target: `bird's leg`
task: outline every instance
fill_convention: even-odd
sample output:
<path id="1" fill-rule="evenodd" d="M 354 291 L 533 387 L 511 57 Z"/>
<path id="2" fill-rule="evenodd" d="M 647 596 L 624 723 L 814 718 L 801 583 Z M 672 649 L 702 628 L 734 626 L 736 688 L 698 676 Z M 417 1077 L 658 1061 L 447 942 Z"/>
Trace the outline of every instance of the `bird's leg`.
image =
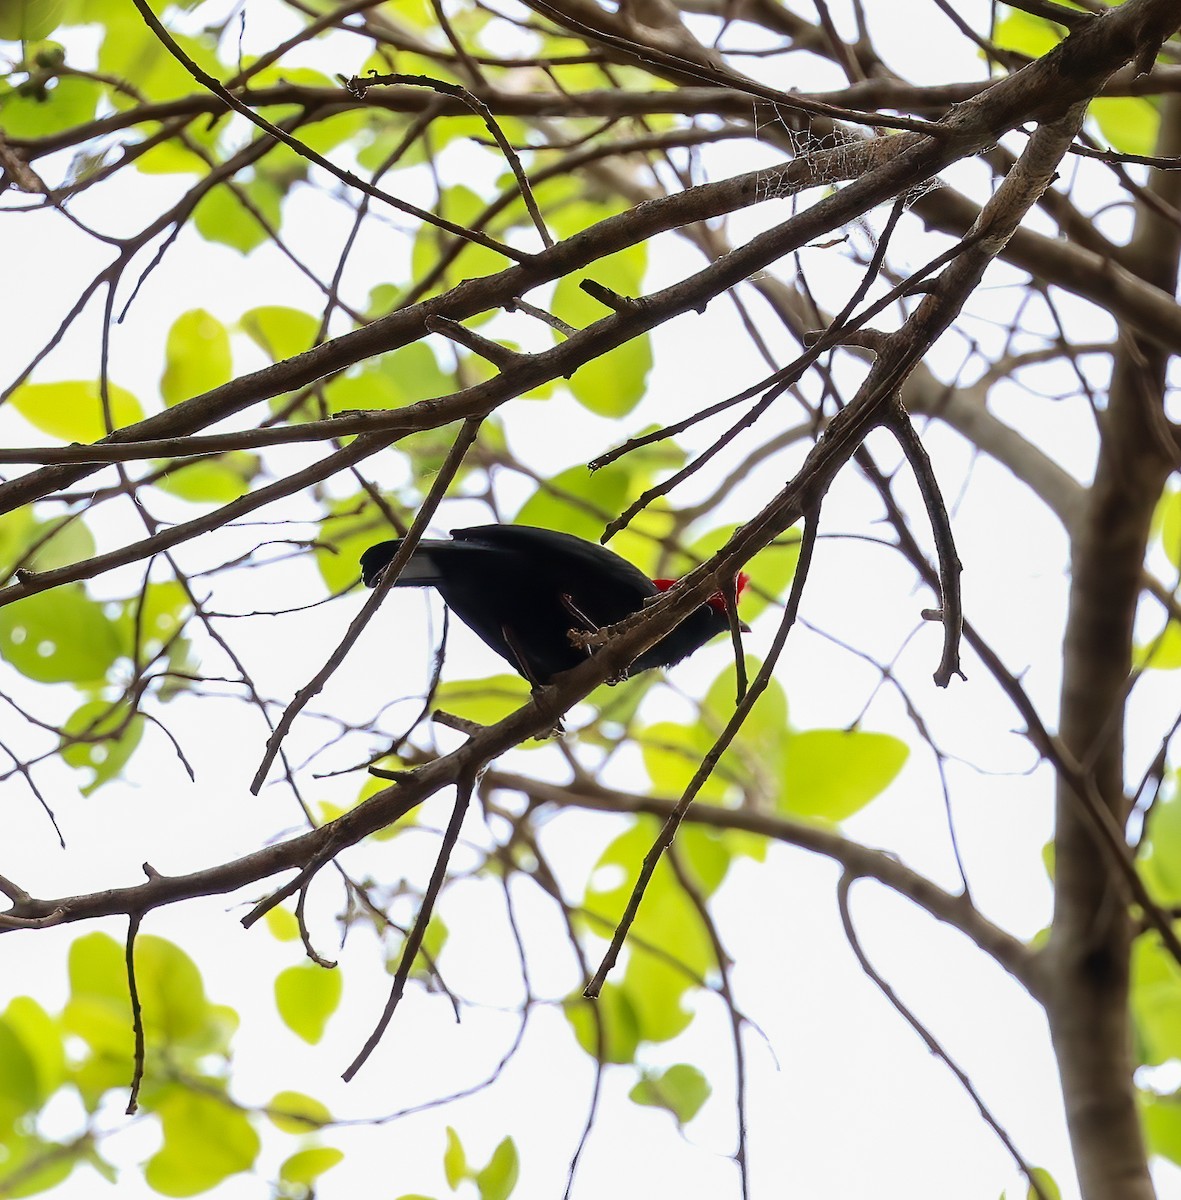
<path id="1" fill-rule="evenodd" d="M 511 630 L 507 625 L 501 625 L 501 634 L 514 659 L 514 664 L 519 672 L 530 684 L 532 689 L 536 690 L 541 686 L 541 682 L 536 676 L 530 667 L 521 648 Z"/>
<path id="2" fill-rule="evenodd" d="M 601 628 L 581 611 L 570 594 L 564 593 L 560 596 L 560 603 L 574 618 L 583 624 L 583 629 L 572 628 L 568 633 L 568 637 L 572 645 L 585 651 L 588 656 L 597 648 L 605 644 Z M 630 668 L 624 668 L 620 673 L 605 680 L 610 687 L 628 680 Z"/>
<path id="3" fill-rule="evenodd" d="M 576 648 L 581 648 L 590 654 L 592 648 L 584 636 L 576 638 L 575 633 L 588 634 L 594 634 L 600 628 L 578 606 L 571 594 L 563 592 L 560 596 L 560 602 L 563 608 L 582 626 L 581 630 L 571 629 L 568 633 L 569 639 Z"/>
<path id="4" fill-rule="evenodd" d="M 547 686 L 539 681 L 530 668 L 516 639 L 507 625 L 502 625 L 501 634 L 512 655 L 519 673 L 529 682 L 534 697 Z M 563 736 L 566 732 L 560 718 L 551 729 L 537 736 L 537 740 L 542 740 L 546 738 Z"/>
<path id="5" fill-rule="evenodd" d="M 605 644 L 606 639 L 603 629 L 580 609 L 570 594 L 564 593 L 559 596 L 560 603 L 581 627 L 571 627 L 566 634 L 571 645 L 585 652 L 588 656 L 596 649 Z"/>

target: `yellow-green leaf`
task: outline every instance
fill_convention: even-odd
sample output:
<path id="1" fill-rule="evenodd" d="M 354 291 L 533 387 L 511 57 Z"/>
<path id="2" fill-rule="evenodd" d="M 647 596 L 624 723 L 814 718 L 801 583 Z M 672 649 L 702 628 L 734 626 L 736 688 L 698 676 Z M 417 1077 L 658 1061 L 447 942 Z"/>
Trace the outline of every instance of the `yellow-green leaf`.
<path id="1" fill-rule="evenodd" d="M 333 1147 L 310 1147 L 296 1152 L 287 1158 L 280 1167 L 280 1178 L 283 1182 L 308 1188 L 323 1174 L 344 1160 L 343 1151 Z"/>
<path id="2" fill-rule="evenodd" d="M 1152 102 L 1142 97 L 1119 97 L 1097 98 L 1090 103 L 1089 110 L 1110 146 L 1121 153 L 1147 155 L 1156 154 L 1160 123 L 1160 113 Z"/>
<path id="3" fill-rule="evenodd" d="M 34 41 L 44 38 L 55 28 L 62 17 L 66 0 L 9 0 L 0 10 L 0 40 L 19 41 Z"/>
<path id="4" fill-rule="evenodd" d="M 93 118 L 100 94 L 100 87 L 96 82 L 75 76 L 56 79 L 47 85 L 26 85 L 0 94 L 0 126 L 9 138 L 41 138 L 82 125 Z M 0 21 L 4 11 L 0 7 Z"/>
<path id="5" fill-rule="evenodd" d="M 116 627 L 106 616 L 101 605 L 90 599 L 81 584 L 70 584 L 24 598 L 0 609 L 0 655 L 28 678 L 44 683 L 65 682 L 88 684 L 101 682 L 122 651 Z"/>
<path id="6" fill-rule="evenodd" d="M 267 911 L 263 919 L 268 930 L 275 939 L 282 942 L 288 942 L 298 940 L 300 936 L 297 920 L 293 913 L 282 907 L 276 907 Z"/>
<path id="7" fill-rule="evenodd" d="M 695 1116 L 711 1093 L 711 1086 L 700 1070 L 690 1064 L 677 1064 L 660 1073 L 644 1071 L 640 1080 L 630 1091 L 629 1098 L 640 1105 L 664 1108 L 671 1113 L 679 1126 L 684 1125 Z"/>
<path id="8" fill-rule="evenodd" d="M 639 1040 L 638 1022 L 631 1000 L 620 986 L 609 981 L 604 986 L 598 1000 L 587 1000 L 579 994 L 566 999 L 564 1010 L 579 1046 L 589 1055 L 600 1058 L 602 1062 L 619 1064 L 633 1061 Z"/>
<path id="9" fill-rule="evenodd" d="M 266 241 L 270 234 L 260 221 L 226 185 L 222 184 L 207 192 L 198 203 L 193 214 L 193 224 L 202 237 L 209 241 L 227 245 L 245 255 Z M 273 230 L 281 225 L 281 204 L 284 190 L 269 179 L 257 178 L 238 186 L 256 210 Z"/>
<path id="10" fill-rule="evenodd" d="M 261 461 L 258 455 L 242 451 L 232 451 L 221 454 L 214 458 L 178 460 L 178 465 L 154 484 L 159 489 L 191 503 L 212 504 L 225 504 L 245 494 L 260 468 Z"/>
<path id="11" fill-rule="evenodd" d="M 530 695 L 529 685 L 518 675 L 504 674 L 473 680 L 443 682 L 437 690 L 435 697 L 437 707 L 468 720 L 487 725 L 495 723 L 528 702 Z"/>
<path id="12" fill-rule="evenodd" d="M 305 1134 L 319 1129 L 332 1122 L 331 1112 L 323 1103 L 313 1097 L 294 1091 L 281 1091 L 274 1096 L 267 1107 L 267 1116 L 278 1129 L 291 1134 Z"/>
<path id="13" fill-rule="evenodd" d="M 10 402 L 25 419 L 43 433 L 67 442 L 95 442 L 109 433 L 98 382 L 75 380 L 49 383 L 25 383 L 13 393 Z M 142 419 L 143 411 L 137 399 L 128 391 L 114 384 L 109 384 L 110 428 L 121 428 Z"/>
<path id="14" fill-rule="evenodd" d="M 260 1149 L 260 1140 L 248 1117 L 234 1105 L 215 1096 L 178 1086 L 167 1094 L 156 1109 L 163 1136 L 163 1146 L 145 1163 L 144 1172 L 145 1183 L 162 1195 L 174 1197 L 192 1196 L 211 1189 L 233 1174 L 250 1170 Z"/>
<path id="15" fill-rule="evenodd" d="M 781 810 L 790 815 L 820 818 L 833 822 L 842 821 L 857 812 L 883 791 L 900 771 L 908 755 L 906 744 L 889 735 L 857 730 L 814 730 L 792 734 L 786 747 L 786 762 L 780 806 Z"/>
<path id="16" fill-rule="evenodd" d="M 240 327 L 255 343 L 276 362 L 296 355 L 310 348 L 314 343 L 321 323 L 308 313 L 293 308 L 275 305 L 257 307 L 244 313 L 240 320 Z"/>
<path id="17" fill-rule="evenodd" d="M 338 1006 L 342 992 L 342 977 L 338 970 L 321 967 L 313 963 L 305 963 L 283 970 L 275 980 L 275 996 L 277 1009 L 285 1024 L 302 1039 L 312 1044 L 317 1043 L 323 1035 L 327 1022 Z"/>
<path id="18" fill-rule="evenodd" d="M 487 1164 L 475 1177 L 481 1200 L 507 1200 L 514 1189 L 519 1176 L 519 1159 L 512 1137 L 506 1137 L 497 1146 Z"/>
<path id="19" fill-rule="evenodd" d="M 465 1152 L 457 1131 L 449 1125 L 446 1130 L 446 1147 L 443 1158 L 444 1173 L 448 1184 L 452 1190 L 457 1189 L 460 1183 L 467 1177 L 468 1171 Z"/>
<path id="20" fill-rule="evenodd" d="M 84 702 L 67 720 L 63 730 L 66 737 L 80 739 L 66 742 L 61 752 L 62 760 L 74 768 L 91 770 L 91 778 L 80 790 L 83 795 L 89 795 L 104 783 L 116 777 L 134 752 L 142 736 L 144 721 L 138 714 L 129 714 L 125 704 L 113 705 L 101 699 Z"/>
<path id="21" fill-rule="evenodd" d="M 228 381 L 232 375 L 232 357 L 228 332 L 223 324 L 204 309 L 194 309 L 181 314 L 170 328 L 166 341 L 165 366 L 160 385 L 161 395 L 166 405 L 170 406 L 214 388 Z"/>

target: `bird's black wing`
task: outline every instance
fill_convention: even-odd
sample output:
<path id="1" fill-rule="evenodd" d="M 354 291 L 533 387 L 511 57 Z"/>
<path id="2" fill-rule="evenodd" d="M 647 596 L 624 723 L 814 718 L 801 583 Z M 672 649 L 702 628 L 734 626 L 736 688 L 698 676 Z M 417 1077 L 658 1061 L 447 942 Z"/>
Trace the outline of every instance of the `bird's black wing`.
<path id="1" fill-rule="evenodd" d="M 641 597 L 657 595 L 660 591 L 647 576 L 630 562 L 605 547 L 568 533 L 525 525 L 494 524 L 451 530 L 452 537 L 458 541 L 495 547 L 536 562 L 540 555 L 551 568 L 572 572 L 575 578 L 605 576 L 624 589 L 633 589 Z"/>

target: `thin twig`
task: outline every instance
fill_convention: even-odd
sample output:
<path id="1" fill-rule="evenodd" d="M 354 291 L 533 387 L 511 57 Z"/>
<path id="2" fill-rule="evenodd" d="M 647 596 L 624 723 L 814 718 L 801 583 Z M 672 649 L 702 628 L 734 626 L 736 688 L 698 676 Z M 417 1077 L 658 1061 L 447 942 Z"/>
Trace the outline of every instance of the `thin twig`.
<path id="1" fill-rule="evenodd" d="M 470 800 L 475 780 L 473 775 L 467 773 L 458 778 L 456 784 L 456 799 L 451 819 L 444 836 L 433 872 L 413 927 L 405 944 L 388 1000 L 375 1028 L 357 1056 L 341 1075 L 345 1082 L 351 1081 L 379 1043 L 402 997 L 412 966 L 421 946 L 434 906 L 443 883 L 451 854 L 454 849 Z"/>
<path id="2" fill-rule="evenodd" d="M 954 675 L 966 679 L 961 668 L 959 650 L 962 636 L 963 614 L 960 580 L 962 565 L 956 550 L 949 517 L 930 459 L 900 399 L 896 397 L 885 423 L 897 440 L 913 471 L 932 526 L 938 563 L 941 604 L 939 615 L 944 631 L 942 658 L 934 674 L 934 681 L 938 687 L 946 688 Z"/>
<path id="3" fill-rule="evenodd" d="M 309 161 L 321 167 L 349 186 L 385 203 L 410 216 L 491 250 L 517 263 L 526 261 L 530 256 L 481 233 L 472 231 L 400 199 L 368 183 L 351 172 L 338 167 L 325 157 L 256 112 L 200 67 L 177 43 L 152 11 L 146 0 L 132 0 L 145 22 L 168 52 L 201 84 L 220 98 L 226 105 Z"/>
<path id="4" fill-rule="evenodd" d="M 141 1003 L 137 983 L 134 959 L 134 949 L 143 914 L 134 913 L 130 915 L 125 947 L 125 961 L 130 1000 L 134 1039 L 134 1070 L 125 1115 L 132 1115 L 137 1111 L 139 1093 L 145 1071 L 145 1038 Z"/>
<path id="5" fill-rule="evenodd" d="M 975 1105 L 983 1120 L 994 1132 L 1013 1158 L 1039 1200 L 1051 1200 L 1037 1175 L 984 1102 L 968 1075 L 954 1061 L 933 1035 L 901 1000 L 891 986 L 874 968 L 862 948 L 853 923 L 849 906 L 849 890 L 857 875 L 846 870 L 837 884 L 837 896 L 842 924 L 849 944 L 863 971 L 923 1041 L 931 1053 L 951 1071 Z"/>
<path id="6" fill-rule="evenodd" d="M 314 677 L 293 698 L 268 740 L 264 755 L 251 784 L 251 791 L 257 795 L 282 742 L 298 714 L 321 689 L 344 659 L 370 620 L 410 556 L 434 514 L 478 433 L 482 418 L 474 417 L 465 421 L 400 547 L 396 557 L 353 620 L 337 647 Z"/>
<path id="7" fill-rule="evenodd" d="M 585 986 L 584 995 L 588 998 L 597 998 L 608 975 L 616 962 L 652 876 L 664 852 L 672 842 L 685 815 L 699 791 L 710 776 L 722 755 L 742 726 L 755 703 L 766 688 L 795 620 L 809 569 L 816 536 L 817 509 L 806 515 L 799 556 L 784 614 L 766 658 L 749 689 L 698 768 L 644 859 L 627 904 L 598 970 Z"/>
<path id="8" fill-rule="evenodd" d="M 550 248 L 555 244 L 537 204 L 519 157 L 487 105 L 467 89 L 460 85 L 426 75 L 380 74 L 373 70 L 365 80 L 354 76 L 346 85 L 351 94 L 363 99 L 366 88 L 375 84 L 402 84 L 425 87 L 458 98 L 483 120 L 509 164 L 519 189 L 521 197 L 545 247 Z"/>

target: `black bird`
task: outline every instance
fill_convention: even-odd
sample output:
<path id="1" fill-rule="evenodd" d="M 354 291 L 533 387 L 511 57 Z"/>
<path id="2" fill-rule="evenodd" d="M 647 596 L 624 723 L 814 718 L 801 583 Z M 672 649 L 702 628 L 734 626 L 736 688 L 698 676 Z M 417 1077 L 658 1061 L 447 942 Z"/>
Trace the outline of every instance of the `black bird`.
<path id="1" fill-rule="evenodd" d="M 607 548 L 566 533 L 528 526 L 496 524 L 451 530 L 451 539 L 422 539 L 418 544 L 394 586 L 433 586 L 456 615 L 535 687 L 548 682 L 553 676 L 584 661 L 588 652 L 571 644 L 570 630 L 590 631 L 613 624 L 639 611 L 648 599 L 671 587 L 673 580 L 651 580 L 636 567 Z M 629 666 L 627 674 L 675 664 L 729 626 L 722 594 L 717 592 Z M 391 539 L 370 547 L 360 558 L 364 583 L 374 588 L 402 543 Z M 739 574 L 737 591 L 740 595 L 748 577 Z"/>

